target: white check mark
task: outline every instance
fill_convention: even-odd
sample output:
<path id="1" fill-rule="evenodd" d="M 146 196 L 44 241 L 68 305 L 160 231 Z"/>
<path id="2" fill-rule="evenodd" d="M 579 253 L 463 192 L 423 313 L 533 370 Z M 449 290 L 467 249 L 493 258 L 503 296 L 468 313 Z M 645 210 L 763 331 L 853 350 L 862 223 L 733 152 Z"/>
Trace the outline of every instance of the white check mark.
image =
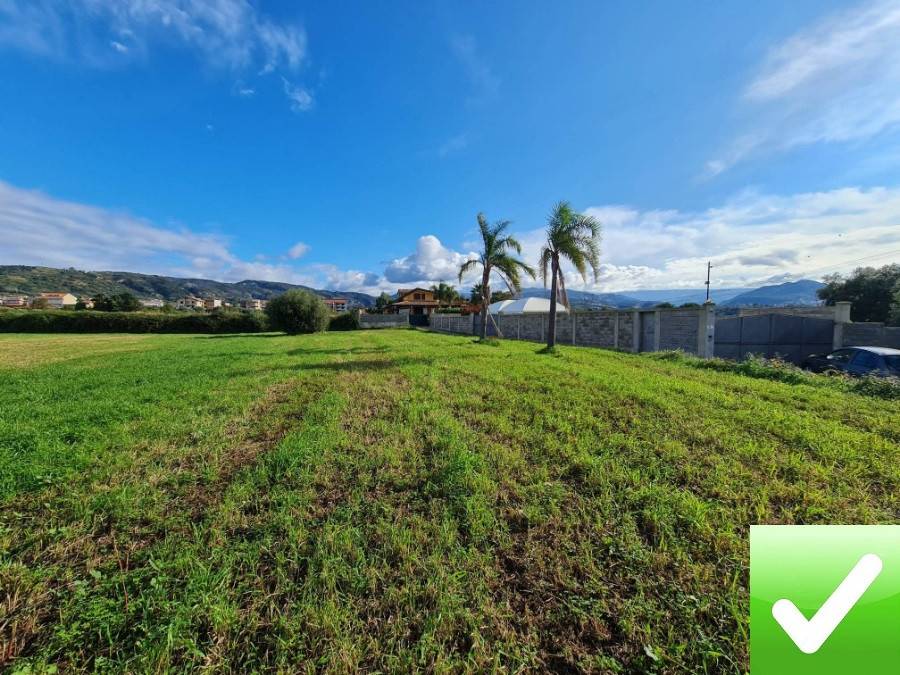
<path id="1" fill-rule="evenodd" d="M 780 599 L 773 606 L 772 615 L 801 651 L 810 655 L 817 651 L 841 622 L 880 573 L 882 569 L 882 560 L 876 554 L 866 554 L 856 564 L 809 622 L 790 600 Z"/>

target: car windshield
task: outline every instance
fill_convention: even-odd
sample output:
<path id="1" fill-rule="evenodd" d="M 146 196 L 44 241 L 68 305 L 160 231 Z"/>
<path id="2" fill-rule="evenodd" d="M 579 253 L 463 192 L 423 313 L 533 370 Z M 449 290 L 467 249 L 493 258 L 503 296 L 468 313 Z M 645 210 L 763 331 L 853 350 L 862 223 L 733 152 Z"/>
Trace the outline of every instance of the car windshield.
<path id="1" fill-rule="evenodd" d="M 900 355 L 886 355 L 884 358 L 887 369 L 892 373 L 900 375 Z"/>

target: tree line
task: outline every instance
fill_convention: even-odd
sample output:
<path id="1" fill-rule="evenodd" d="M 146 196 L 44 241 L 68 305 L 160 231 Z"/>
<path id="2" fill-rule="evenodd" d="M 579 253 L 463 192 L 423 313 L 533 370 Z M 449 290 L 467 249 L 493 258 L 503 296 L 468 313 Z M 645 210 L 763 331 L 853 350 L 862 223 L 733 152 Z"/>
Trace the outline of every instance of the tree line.
<path id="1" fill-rule="evenodd" d="M 888 264 L 879 268 L 869 267 L 859 267 L 846 277 L 838 273 L 824 277 L 825 285 L 817 291 L 818 296 L 829 306 L 839 301 L 851 301 L 851 317 L 852 321 L 871 322 L 880 322 L 900 326 L 900 264 Z"/>

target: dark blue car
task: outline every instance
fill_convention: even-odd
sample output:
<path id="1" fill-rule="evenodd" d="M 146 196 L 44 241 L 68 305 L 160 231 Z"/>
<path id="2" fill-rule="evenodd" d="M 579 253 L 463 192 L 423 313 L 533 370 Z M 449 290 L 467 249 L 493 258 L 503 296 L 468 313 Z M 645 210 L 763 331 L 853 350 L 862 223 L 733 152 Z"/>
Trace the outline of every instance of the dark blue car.
<path id="1" fill-rule="evenodd" d="M 900 350 L 882 347 L 854 346 L 836 350 L 826 355 L 816 355 L 808 357 L 803 363 L 802 367 L 813 372 L 824 373 L 844 373 L 854 376 L 863 376 L 870 375 L 888 377 L 900 377 Z"/>

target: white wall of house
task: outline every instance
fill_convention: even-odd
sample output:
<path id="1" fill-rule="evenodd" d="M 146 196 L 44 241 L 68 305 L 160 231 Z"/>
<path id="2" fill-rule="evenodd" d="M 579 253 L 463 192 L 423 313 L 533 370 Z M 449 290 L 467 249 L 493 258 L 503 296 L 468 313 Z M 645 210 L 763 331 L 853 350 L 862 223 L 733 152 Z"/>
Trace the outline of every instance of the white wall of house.
<path id="1" fill-rule="evenodd" d="M 46 300 L 48 308 L 61 309 L 65 307 L 73 307 L 77 302 L 77 297 L 69 293 L 62 294 L 52 293 L 43 293 L 40 297 Z"/>

